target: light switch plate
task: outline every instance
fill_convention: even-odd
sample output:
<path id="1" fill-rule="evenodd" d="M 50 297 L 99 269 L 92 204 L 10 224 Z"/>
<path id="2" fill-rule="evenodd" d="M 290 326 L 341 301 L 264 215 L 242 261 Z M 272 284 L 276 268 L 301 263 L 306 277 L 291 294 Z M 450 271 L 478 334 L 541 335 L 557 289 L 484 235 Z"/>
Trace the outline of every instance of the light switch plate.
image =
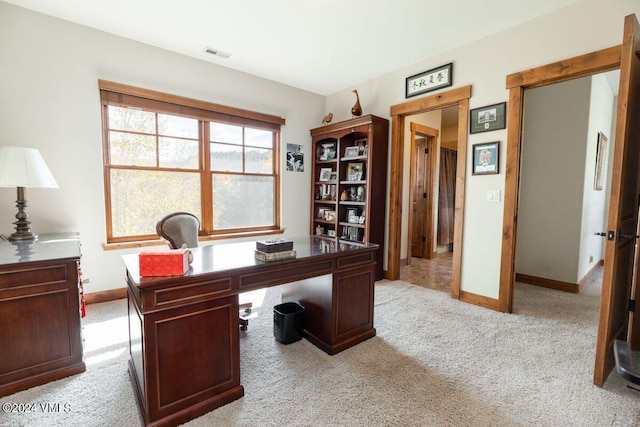
<path id="1" fill-rule="evenodd" d="M 501 191 L 499 190 L 488 190 L 487 193 L 487 201 L 490 202 L 500 202 L 501 198 Z"/>

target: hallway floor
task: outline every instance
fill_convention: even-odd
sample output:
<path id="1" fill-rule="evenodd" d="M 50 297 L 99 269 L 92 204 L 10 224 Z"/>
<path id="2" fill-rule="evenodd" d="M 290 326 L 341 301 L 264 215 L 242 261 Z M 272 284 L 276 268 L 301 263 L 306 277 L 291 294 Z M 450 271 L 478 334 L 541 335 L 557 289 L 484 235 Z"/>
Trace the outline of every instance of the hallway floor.
<path id="1" fill-rule="evenodd" d="M 435 259 L 427 259 L 412 257 L 410 266 L 405 266 L 400 269 L 400 279 L 423 287 L 447 293 L 451 293 L 452 267 L 452 252 L 447 252 L 438 255 Z"/>

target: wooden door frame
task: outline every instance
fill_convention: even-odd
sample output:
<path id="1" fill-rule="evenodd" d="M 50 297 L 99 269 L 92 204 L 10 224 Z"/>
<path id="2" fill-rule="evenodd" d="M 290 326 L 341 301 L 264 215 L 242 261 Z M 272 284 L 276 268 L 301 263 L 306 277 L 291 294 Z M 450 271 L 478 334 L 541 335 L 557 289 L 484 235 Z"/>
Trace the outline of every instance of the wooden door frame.
<path id="1" fill-rule="evenodd" d="M 402 223 L 402 203 L 404 160 L 404 139 L 405 117 L 451 106 L 458 106 L 458 149 L 456 176 L 455 216 L 454 227 L 454 247 L 452 263 L 452 275 L 451 294 L 452 298 L 460 299 L 460 294 L 464 201 L 467 148 L 468 131 L 469 99 L 471 95 L 471 85 L 391 106 L 390 110 L 391 122 L 390 179 L 389 225 L 387 271 L 386 277 L 391 280 L 396 280 L 400 278 Z"/>
<path id="2" fill-rule="evenodd" d="M 414 151 L 416 134 L 426 137 L 426 146 L 429 154 L 427 158 L 428 164 L 426 165 L 427 171 L 424 187 L 427 193 L 425 205 L 425 214 L 423 220 L 423 230 L 425 230 L 425 240 L 422 244 L 423 248 L 423 258 L 427 259 L 431 259 L 435 257 L 434 244 L 434 237 L 435 221 L 436 217 L 434 213 L 434 195 L 438 181 L 435 176 L 435 172 L 437 168 L 437 157 L 436 153 L 437 139 L 440 133 L 438 129 L 432 128 L 412 121 L 410 124 L 411 137 L 410 160 L 409 164 L 413 166 L 415 159 L 415 155 Z M 410 176 L 409 212 L 408 229 L 407 265 L 411 263 L 412 250 L 413 224 L 413 210 L 412 208 L 414 200 L 413 184 L 415 180 L 415 171 L 411 168 Z"/>
<path id="3" fill-rule="evenodd" d="M 507 123 L 507 151 L 505 181 L 501 263 L 498 307 L 498 311 L 511 313 L 513 309 L 513 291 L 515 279 L 515 260 L 517 221 L 520 185 L 520 172 L 522 152 L 523 108 L 525 89 L 540 87 L 617 69 L 620 67 L 621 45 L 613 47 L 508 75 L 506 79 L 506 88 L 510 90 Z"/>

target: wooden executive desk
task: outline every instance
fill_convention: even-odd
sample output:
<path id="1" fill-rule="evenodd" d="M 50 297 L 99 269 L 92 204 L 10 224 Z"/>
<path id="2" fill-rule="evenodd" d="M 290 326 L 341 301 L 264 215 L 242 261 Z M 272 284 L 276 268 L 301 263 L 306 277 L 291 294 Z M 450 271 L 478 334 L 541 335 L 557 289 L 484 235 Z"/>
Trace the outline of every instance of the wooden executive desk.
<path id="1" fill-rule="evenodd" d="M 292 239 L 297 253 L 297 259 L 264 264 L 254 260 L 255 242 L 224 244 L 192 249 L 194 259 L 191 268 L 183 277 L 139 277 L 137 254 L 123 256 L 127 271 L 130 354 L 129 371 L 145 425 L 164 426 L 177 425 L 244 396 L 244 389 L 240 382 L 238 307 L 238 293 L 283 284 L 283 301 L 296 301 L 305 307 L 305 322 L 304 337 L 328 354 L 334 354 L 376 335 L 373 325 L 374 308 L 375 254 L 377 244 L 352 244 L 333 239 L 312 236 Z"/>

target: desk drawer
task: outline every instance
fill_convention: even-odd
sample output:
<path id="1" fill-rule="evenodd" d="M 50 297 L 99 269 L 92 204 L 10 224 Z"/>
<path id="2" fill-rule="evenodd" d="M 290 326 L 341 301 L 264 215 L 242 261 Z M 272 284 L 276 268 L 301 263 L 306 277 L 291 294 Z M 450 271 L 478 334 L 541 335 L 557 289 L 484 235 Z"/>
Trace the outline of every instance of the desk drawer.
<path id="1" fill-rule="evenodd" d="M 232 288 L 232 281 L 231 277 L 225 277 L 217 280 L 187 284 L 160 289 L 156 289 L 151 292 L 143 292 L 143 303 L 145 311 L 155 308 L 161 308 L 181 305 L 195 302 L 208 300 L 221 297 L 223 294 L 228 295 Z"/>
<path id="2" fill-rule="evenodd" d="M 375 252 L 368 252 L 364 253 L 360 253 L 349 256 L 339 257 L 337 260 L 338 264 L 336 269 L 342 269 L 355 267 L 377 262 L 376 261 Z"/>
<path id="3" fill-rule="evenodd" d="M 325 259 L 315 262 L 288 264 L 282 262 L 267 264 L 259 271 L 254 271 L 239 275 L 239 285 L 241 291 L 245 291 L 251 288 L 259 288 L 297 281 L 308 278 L 332 273 L 334 264 L 334 259 Z"/>

